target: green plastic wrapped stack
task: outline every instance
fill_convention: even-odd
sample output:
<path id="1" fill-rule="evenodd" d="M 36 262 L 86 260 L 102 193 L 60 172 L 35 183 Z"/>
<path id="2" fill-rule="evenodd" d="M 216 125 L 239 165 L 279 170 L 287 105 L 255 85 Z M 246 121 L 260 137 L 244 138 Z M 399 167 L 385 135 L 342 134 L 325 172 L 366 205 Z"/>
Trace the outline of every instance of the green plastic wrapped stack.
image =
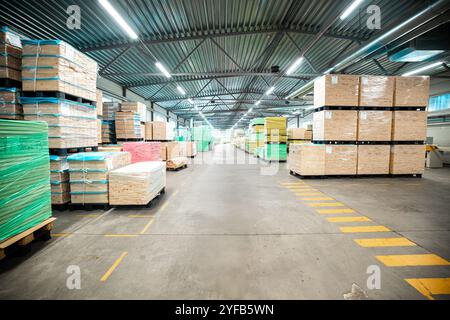
<path id="1" fill-rule="evenodd" d="M 286 161 L 287 157 L 287 145 L 285 144 L 266 144 L 264 148 L 264 154 L 263 158 L 266 160 L 271 161 Z"/>
<path id="2" fill-rule="evenodd" d="M 196 141 L 197 147 L 197 151 L 200 152 L 204 152 L 209 151 L 210 145 L 211 140 L 212 142 L 212 135 L 211 130 L 209 126 L 197 126 L 199 127 L 194 127 L 192 130 L 192 141 Z"/>
<path id="3" fill-rule="evenodd" d="M 42 222 L 52 216 L 51 215 L 50 166 L 48 144 L 48 128 L 47 123 L 43 122 L 8 120 L 0 120 L 0 241 L 18 234 Z"/>

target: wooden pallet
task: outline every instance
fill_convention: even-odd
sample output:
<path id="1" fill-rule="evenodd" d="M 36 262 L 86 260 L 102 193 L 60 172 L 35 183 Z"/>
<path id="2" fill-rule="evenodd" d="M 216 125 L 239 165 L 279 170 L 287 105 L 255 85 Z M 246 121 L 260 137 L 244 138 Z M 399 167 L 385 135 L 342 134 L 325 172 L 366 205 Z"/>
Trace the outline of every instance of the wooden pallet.
<path id="1" fill-rule="evenodd" d="M 92 106 L 96 105 L 96 101 L 91 100 L 79 97 L 66 93 L 58 91 L 23 91 L 22 94 L 23 97 L 36 98 L 55 98 L 77 102 L 85 104 L 94 105 Z"/>
<path id="2" fill-rule="evenodd" d="M 16 248 L 24 247 L 36 239 L 41 238 L 44 240 L 49 240 L 51 236 L 50 232 L 53 227 L 53 223 L 57 218 L 52 217 L 48 219 L 35 226 L 7 239 L 0 243 L 0 260 L 6 257 L 5 251 Z"/>
<path id="3" fill-rule="evenodd" d="M 295 176 L 301 179 L 329 179 L 327 178 L 333 179 L 344 178 L 342 179 L 351 178 L 422 178 L 422 174 L 372 174 L 350 175 L 301 175 L 291 170 L 290 171 L 290 175 Z"/>
<path id="4" fill-rule="evenodd" d="M 155 197 L 146 204 L 142 205 L 111 205 L 112 208 L 118 208 L 133 209 L 145 207 L 149 208 L 161 197 L 165 194 L 165 187 L 161 189 Z"/>
<path id="5" fill-rule="evenodd" d="M 184 169 L 188 167 L 187 164 L 185 164 L 181 166 L 176 168 L 171 168 L 167 167 L 166 170 L 169 171 L 178 171 Z"/>

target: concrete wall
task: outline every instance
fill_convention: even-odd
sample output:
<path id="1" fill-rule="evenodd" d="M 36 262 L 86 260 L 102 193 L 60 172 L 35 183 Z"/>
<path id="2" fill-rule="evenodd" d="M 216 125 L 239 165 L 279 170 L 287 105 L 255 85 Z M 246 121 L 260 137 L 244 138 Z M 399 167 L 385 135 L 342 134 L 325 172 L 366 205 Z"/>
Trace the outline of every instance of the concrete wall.
<path id="1" fill-rule="evenodd" d="M 427 137 L 433 137 L 433 143 L 437 145 L 442 146 L 450 147 L 450 123 L 446 124 L 428 125 L 427 130 Z M 431 78 L 430 85 L 430 96 L 441 95 L 446 93 L 450 93 L 450 79 Z M 444 111 L 440 111 L 439 114 L 445 113 L 450 114 L 450 108 L 448 112 Z M 450 73 L 445 73 L 448 75 Z"/>

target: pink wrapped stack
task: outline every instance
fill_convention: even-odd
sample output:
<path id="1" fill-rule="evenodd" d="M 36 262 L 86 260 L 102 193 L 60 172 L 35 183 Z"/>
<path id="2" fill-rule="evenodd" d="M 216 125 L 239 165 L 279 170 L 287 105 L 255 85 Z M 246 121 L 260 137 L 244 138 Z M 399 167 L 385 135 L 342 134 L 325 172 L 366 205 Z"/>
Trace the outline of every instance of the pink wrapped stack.
<path id="1" fill-rule="evenodd" d="M 123 144 L 123 151 L 131 152 L 131 162 L 133 163 L 151 161 L 161 161 L 160 142 L 131 142 Z"/>

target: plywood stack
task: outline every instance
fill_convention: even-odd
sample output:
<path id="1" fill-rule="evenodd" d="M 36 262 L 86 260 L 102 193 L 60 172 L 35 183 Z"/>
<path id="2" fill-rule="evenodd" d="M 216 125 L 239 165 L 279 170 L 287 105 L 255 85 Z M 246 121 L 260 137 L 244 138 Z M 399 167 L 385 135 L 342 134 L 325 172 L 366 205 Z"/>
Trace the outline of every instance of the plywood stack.
<path id="1" fill-rule="evenodd" d="M 102 112 L 103 116 L 103 120 L 112 121 L 116 120 L 115 119 L 115 113 L 119 111 L 120 111 L 121 105 L 119 102 L 104 102 L 103 105 Z"/>
<path id="2" fill-rule="evenodd" d="M 109 200 L 108 193 L 109 172 L 113 170 L 131 164 L 131 154 L 127 152 L 87 152 L 74 154 L 68 157 L 69 166 L 71 202 L 77 204 L 108 204 Z"/>
<path id="3" fill-rule="evenodd" d="M 310 143 L 313 137 L 312 136 L 312 130 L 308 130 L 303 128 L 288 128 L 288 142 L 287 146 L 289 151 L 291 146 L 294 144 L 299 144 Z"/>
<path id="4" fill-rule="evenodd" d="M 56 98 L 34 98 L 22 97 L 21 100 L 23 107 L 25 120 L 38 121 L 43 121 L 48 124 L 49 136 L 49 148 L 54 149 L 64 149 L 88 147 L 94 147 L 98 145 L 97 123 L 96 110 L 95 106 L 74 101 Z"/>
<path id="5" fill-rule="evenodd" d="M 115 112 L 115 130 L 117 140 L 137 139 L 139 140 L 143 139 L 140 121 L 140 115 L 136 112 L 128 111 Z"/>
<path id="6" fill-rule="evenodd" d="M 97 116 L 99 119 L 103 119 L 103 93 L 101 90 L 97 89 L 96 92 L 96 106 Z"/>
<path id="7" fill-rule="evenodd" d="M 140 162 L 157 161 L 161 161 L 160 142 L 129 142 L 123 144 L 123 151 L 131 153 L 131 162 L 134 163 Z"/>
<path id="8" fill-rule="evenodd" d="M 166 184 L 166 166 L 164 162 L 160 162 L 142 162 L 136 163 L 111 171 L 109 177 L 109 183 L 110 205 L 146 205 L 159 194 L 164 191 Z"/>
<path id="9" fill-rule="evenodd" d="M 98 65 L 95 61 L 66 43 L 60 40 L 22 40 L 23 51 L 22 60 L 22 78 L 24 91 L 56 91 L 82 98 L 91 101 L 96 101 L 97 94 L 96 90 Z"/>
<path id="10" fill-rule="evenodd" d="M 265 144 L 264 123 L 264 118 L 255 118 L 250 121 L 250 127 L 252 136 L 251 137 L 251 141 L 256 143 L 255 144 L 255 148 L 253 153 L 256 157 L 260 152 L 261 154 Z"/>
<path id="11" fill-rule="evenodd" d="M 362 175 L 380 175 L 389 173 L 389 166 L 390 150 L 391 146 L 387 144 L 385 145 L 376 145 L 368 144 L 366 145 L 358 145 L 358 153 L 357 174 Z"/>
<path id="12" fill-rule="evenodd" d="M 423 174 L 425 165 L 425 145 L 406 145 L 399 144 L 391 146 L 390 165 L 390 173 L 398 175 L 407 174 L 407 175 L 414 174 Z"/>
<path id="13" fill-rule="evenodd" d="M 6 27 L 0 27 L 0 79 L 9 79 L 14 81 L 18 84 L 22 81 L 21 77 L 22 61 L 22 49 L 21 36 Z"/>
<path id="14" fill-rule="evenodd" d="M 4 119 L 19 120 L 23 119 L 23 109 L 20 103 L 19 98 L 19 93 L 17 88 L 6 88 L 0 87 L 0 118 Z"/>
<path id="15" fill-rule="evenodd" d="M 356 141 L 357 131 L 357 127 L 358 111 L 354 110 L 324 110 L 313 113 L 313 131 L 314 141 Z"/>
<path id="16" fill-rule="evenodd" d="M 11 120 L 0 120 L 0 228 L 0 242 L 31 228 L 51 217 L 50 166 L 48 150 L 47 124 L 42 122 Z"/>
<path id="17" fill-rule="evenodd" d="M 129 111 L 137 113 L 140 117 L 140 121 L 144 122 L 146 119 L 146 106 L 144 103 L 138 102 L 122 102 L 121 105 L 121 111 Z"/>
<path id="18" fill-rule="evenodd" d="M 51 194 L 51 198 L 52 204 L 65 204 L 70 202 L 70 194 L 69 171 L 69 166 L 67 161 L 67 157 L 62 157 L 54 155 L 50 155 L 50 174 Z"/>
<path id="19" fill-rule="evenodd" d="M 287 157 L 287 119 L 284 117 L 265 117 L 264 120 L 264 134 L 265 142 L 263 154 L 263 159 L 271 161 L 286 161 Z"/>
<path id="20" fill-rule="evenodd" d="M 153 121 L 151 123 L 152 139 L 150 140 L 163 141 L 172 140 L 173 136 L 173 135 L 170 131 L 170 129 L 168 123 L 163 121 Z"/>
<path id="21" fill-rule="evenodd" d="M 188 160 L 186 157 L 174 157 L 176 158 L 168 159 L 166 163 L 167 165 L 167 169 L 171 169 L 172 170 L 180 168 L 187 166 Z"/>
<path id="22" fill-rule="evenodd" d="M 101 122 L 101 132 L 102 138 L 101 140 L 103 144 L 108 144 L 115 143 L 116 141 L 115 121 L 103 120 Z"/>

